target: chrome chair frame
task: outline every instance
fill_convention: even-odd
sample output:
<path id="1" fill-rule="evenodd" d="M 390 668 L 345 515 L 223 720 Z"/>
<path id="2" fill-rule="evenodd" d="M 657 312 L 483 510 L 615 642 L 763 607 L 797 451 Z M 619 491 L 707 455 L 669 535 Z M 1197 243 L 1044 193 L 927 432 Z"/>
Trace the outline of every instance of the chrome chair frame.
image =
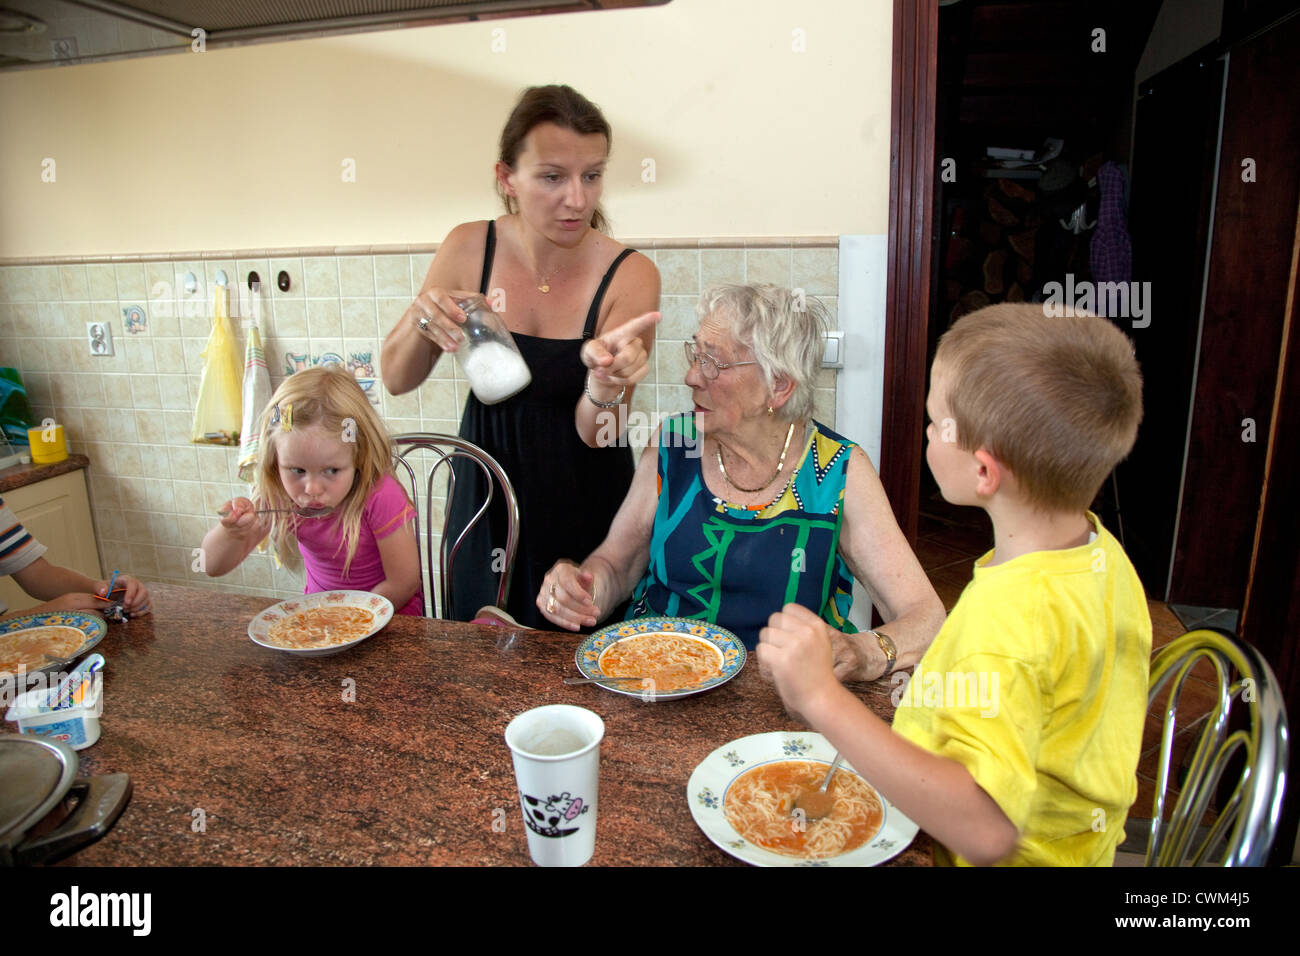
<path id="1" fill-rule="evenodd" d="M 1164 647 L 1152 663 L 1149 684 L 1149 706 L 1172 678 L 1173 684 L 1164 716 L 1150 837 L 1145 856 L 1146 866 L 1176 866 L 1204 864 L 1211 859 L 1210 852 L 1226 840 L 1225 866 L 1264 866 L 1280 820 L 1288 763 L 1288 726 L 1281 694 L 1270 666 L 1255 649 L 1229 633 L 1202 628 L 1185 634 Z M 1164 820 L 1178 702 L 1188 675 L 1201 659 L 1212 663 L 1218 680 L 1218 698 L 1194 744 L 1188 774 L 1168 820 Z M 1241 749 L 1246 761 L 1241 777 L 1209 833 L 1199 826 L 1229 760 Z M 1248 728 L 1229 732 L 1229 720 L 1234 701 L 1248 708 Z"/>
<path id="2" fill-rule="evenodd" d="M 450 585 L 455 558 L 467 536 L 486 514 L 493 500 L 495 488 L 499 485 L 506 504 L 507 528 L 504 565 L 497 591 L 497 606 L 504 608 L 508 595 L 518 544 L 520 517 L 516 493 L 505 470 L 492 456 L 476 445 L 459 437 L 435 433 L 407 433 L 393 436 L 395 470 L 399 465 L 408 476 L 412 502 L 417 502 L 418 485 L 415 471 L 406 459 L 413 450 L 430 451 L 438 457 L 426 474 L 424 517 L 426 539 L 425 556 L 419 556 L 417 507 L 417 552 L 421 565 L 421 580 L 427 580 L 428 617 L 445 616 L 450 605 Z M 449 463 L 456 458 L 464 458 L 474 462 L 488 480 L 488 493 L 483 503 L 463 529 L 451 540 L 448 533 L 457 476 Z M 447 465 L 448 481 L 440 539 L 439 560 L 435 566 L 433 544 L 433 507 L 435 475 L 443 465 Z"/>

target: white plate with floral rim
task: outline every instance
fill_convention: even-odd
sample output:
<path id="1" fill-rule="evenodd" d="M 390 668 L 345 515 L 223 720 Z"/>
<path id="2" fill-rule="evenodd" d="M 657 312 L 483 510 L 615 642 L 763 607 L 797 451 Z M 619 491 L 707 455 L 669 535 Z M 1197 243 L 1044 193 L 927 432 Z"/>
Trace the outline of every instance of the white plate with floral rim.
<path id="1" fill-rule="evenodd" d="M 883 818 L 877 831 L 857 848 L 831 857 L 812 859 L 784 855 L 761 847 L 744 838 L 729 821 L 724 809 L 728 789 L 744 774 L 760 766 L 790 761 L 801 761 L 820 765 L 824 774 L 834 757 L 835 751 L 822 735 L 812 732 L 771 732 L 744 737 L 721 746 L 710 754 L 696 768 L 688 781 L 687 796 L 692 816 L 710 841 L 727 853 L 746 862 L 761 866 L 872 866 L 885 862 L 903 851 L 916 836 L 919 827 L 873 789 L 883 809 Z M 836 773 L 856 773 L 845 761 Z"/>
<path id="2" fill-rule="evenodd" d="M 624 682 L 598 683 L 602 688 L 618 693 L 650 700 L 672 699 L 697 694 L 727 682 L 739 673 L 747 660 L 747 651 L 739 637 L 724 628 L 704 621 L 684 618 L 653 616 L 614 623 L 592 633 L 581 642 L 575 653 L 576 665 L 585 678 L 599 679 L 604 675 L 600 663 L 604 653 L 621 640 L 653 634 L 670 634 L 695 639 L 713 647 L 718 652 L 721 673 L 717 676 L 681 689 L 648 691 L 630 681 Z"/>
<path id="3" fill-rule="evenodd" d="M 59 612 L 40 612 L 13 617 L 0 621 L 0 637 L 27 631 L 37 632 L 45 628 L 70 628 L 80 631 L 84 637 L 83 643 L 65 657 L 49 657 L 45 663 L 26 668 L 26 674 L 31 675 L 58 670 L 95 647 L 108 631 L 105 619 L 95 613 L 83 611 L 63 611 Z M 8 671 L 0 671 L 0 681 L 5 681 L 17 676 Z"/>
<path id="4" fill-rule="evenodd" d="M 248 627 L 248 635 L 255 643 L 273 650 L 304 657 L 327 656 L 347 650 L 381 630 L 392 618 L 394 611 L 393 605 L 387 598 L 370 592 L 351 590 L 334 590 L 303 595 L 268 607 L 253 618 Z M 355 607 L 369 611 L 374 616 L 367 633 L 346 642 L 319 647 L 293 648 L 270 643 L 269 630 L 274 623 L 301 611 L 318 607 Z"/>

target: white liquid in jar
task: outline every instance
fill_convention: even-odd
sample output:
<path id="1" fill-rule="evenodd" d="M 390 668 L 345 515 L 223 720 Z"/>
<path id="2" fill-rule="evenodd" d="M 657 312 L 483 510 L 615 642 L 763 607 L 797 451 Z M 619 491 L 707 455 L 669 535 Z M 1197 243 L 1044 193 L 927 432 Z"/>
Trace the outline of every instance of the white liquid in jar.
<path id="1" fill-rule="evenodd" d="M 558 756 L 575 752 L 582 749 L 586 746 L 586 741 L 582 738 L 568 730 L 560 728 L 554 728 L 541 731 L 523 747 L 529 753 L 542 756 Z"/>
<path id="2" fill-rule="evenodd" d="M 511 396 L 526 387 L 531 382 L 531 375 L 527 365 L 519 354 L 501 343 L 488 341 L 473 347 L 463 359 L 462 366 L 465 375 L 478 399 L 485 404 L 493 404 Z"/>

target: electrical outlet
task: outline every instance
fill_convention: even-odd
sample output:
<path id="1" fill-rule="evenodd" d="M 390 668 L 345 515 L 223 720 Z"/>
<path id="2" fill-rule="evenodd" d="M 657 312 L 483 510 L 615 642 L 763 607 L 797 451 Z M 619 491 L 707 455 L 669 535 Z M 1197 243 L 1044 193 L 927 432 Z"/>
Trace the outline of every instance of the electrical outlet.
<path id="1" fill-rule="evenodd" d="M 107 322 L 86 322 L 90 355 L 96 356 L 112 356 L 114 352 L 113 348 L 111 324 Z"/>

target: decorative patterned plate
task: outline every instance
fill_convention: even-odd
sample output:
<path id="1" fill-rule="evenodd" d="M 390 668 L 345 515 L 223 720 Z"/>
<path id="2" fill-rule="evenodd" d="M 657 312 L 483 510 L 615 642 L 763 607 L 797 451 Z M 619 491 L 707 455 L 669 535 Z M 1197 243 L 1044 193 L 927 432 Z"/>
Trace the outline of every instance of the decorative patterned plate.
<path id="1" fill-rule="evenodd" d="M 85 636 L 85 640 L 77 650 L 66 658 L 52 661 L 46 665 L 27 671 L 28 674 L 44 673 L 56 670 L 86 653 L 102 640 L 107 631 L 107 625 L 104 619 L 97 614 L 81 611 L 43 612 L 0 620 L 0 635 L 6 635 L 18 631 L 51 626 L 71 627 L 81 631 Z M 6 672 L 0 672 L 0 680 L 13 676 Z"/>
<path id="2" fill-rule="evenodd" d="M 370 592 L 350 590 L 334 590 L 303 595 L 268 607 L 253 618 L 248 627 L 248 634 L 255 643 L 273 650 L 304 657 L 327 656 L 347 650 L 381 630 L 392 618 L 394 611 L 393 605 L 387 598 Z M 364 635 L 348 642 L 319 648 L 288 648 L 268 642 L 269 629 L 274 622 L 302 610 L 321 606 L 341 606 L 362 608 L 371 611 L 374 617 L 370 630 Z"/>
<path id="3" fill-rule="evenodd" d="M 748 736 L 721 746 L 704 759 L 691 775 L 687 787 L 688 804 L 695 821 L 711 842 L 734 857 L 758 866 L 872 866 L 885 862 L 903 851 L 917 835 L 918 827 L 876 791 L 884 811 L 883 821 L 878 831 L 860 847 L 837 856 L 814 860 L 782 855 L 755 845 L 742 837 L 731 824 L 724 811 L 727 790 L 741 775 L 757 766 L 793 760 L 803 760 L 820 764 L 827 770 L 836 753 L 823 736 L 814 732 L 773 732 Z M 857 773 L 843 761 L 837 773 Z"/>
<path id="4" fill-rule="evenodd" d="M 741 640 L 728 630 L 703 621 L 673 617 L 645 617 L 612 624 L 587 636 L 574 653 L 577 666 L 584 677 L 597 678 L 604 676 L 599 663 L 601 655 L 612 645 L 626 638 L 658 633 L 671 633 L 700 640 L 715 647 L 722 656 L 722 671 L 720 675 L 693 686 L 677 690 L 648 692 L 630 682 L 601 683 L 596 685 L 616 693 L 655 700 L 680 698 L 712 689 L 732 679 L 744 666 L 747 656 L 746 648 Z"/>

